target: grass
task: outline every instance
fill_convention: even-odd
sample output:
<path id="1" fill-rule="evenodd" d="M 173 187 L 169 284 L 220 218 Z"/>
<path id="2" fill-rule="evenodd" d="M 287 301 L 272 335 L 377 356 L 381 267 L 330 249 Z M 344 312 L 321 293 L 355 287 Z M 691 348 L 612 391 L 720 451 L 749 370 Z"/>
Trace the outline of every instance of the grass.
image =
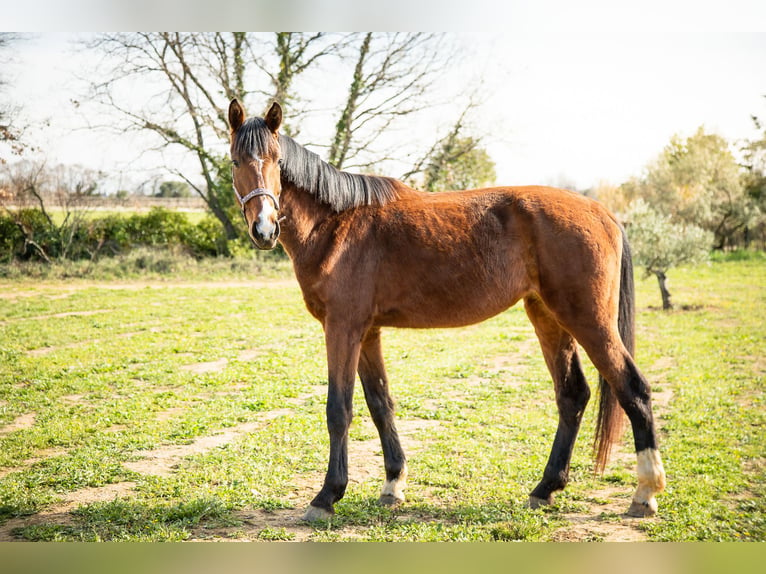
<path id="1" fill-rule="evenodd" d="M 270 279 L 224 281 L 220 271 L 192 278 L 110 282 L 10 279 L 0 282 L 0 531 L 27 540 L 131 540 L 156 541 L 219 538 L 266 540 L 602 540 L 623 528 L 650 540 L 766 540 L 764 407 L 766 263 L 762 258 L 740 258 L 670 272 L 673 301 L 687 309 L 663 313 L 655 281 L 638 279 L 638 360 L 657 394 L 668 401 L 656 408 L 669 489 L 659 497 L 660 517 L 644 521 L 624 521 L 618 513 L 626 510 L 636 482 L 630 432 L 603 477 L 593 476 L 590 452 L 595 415 L 594 400 L 588 409 L 572 463 L 570 485 L 549 509 L 525 509 L 525 497 L 539 479 L 555 432 L 556 414 L 552 386 L 523 310 L 517 307 L 483 324 L 460 330 L 385 331 L 384 349 L 410 466 L 408 503 L 394 510 L 375 504 L 383 477 L 380 449 L 358 384 L 350 444 L 351 483 L 331 522 L 308 526 L 294 520 L 320 486 L 329 446 L 324 419 L 325 365 L 322 329 L 305 311 L 298 288 L 277 268 Z M 574 516 L 586 525 L 584 533 L 574 528 Z M 588 364 L 586 375 L 594 383 L 595 372 Z"/>
<path id="2" fill-rule="evenodd" d="M 92 261 L 88 260 L 58 260 L 51 264 L 35 261 L 0 264 L 0 280 L 23 282 L 30 279 L 41 280 L 61 280 L 82 279 L 104 281 L 145 280 L 226 280 L 259 277 L 284 277 L 290 272 L 290 264 L 286 257 L 269 252 L 256 251 L 248 246 L 241 249 L 242 253 L 235 257 L 210 257 L 198 259 L 180 249 L 141 247 L 135 248 L 127 253 Z"/>

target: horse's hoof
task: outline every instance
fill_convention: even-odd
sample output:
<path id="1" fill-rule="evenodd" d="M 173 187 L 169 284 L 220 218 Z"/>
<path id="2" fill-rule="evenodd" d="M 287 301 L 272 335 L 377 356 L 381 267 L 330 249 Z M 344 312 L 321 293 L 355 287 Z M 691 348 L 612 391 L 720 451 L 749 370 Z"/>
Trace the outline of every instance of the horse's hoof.
<path id="1" fill-rule="evenodd" d="M 539 498 L 535 496 L 530 495 L 529 497 L 527 506 L 531 509 L 536 509 L 544 506 L 548 506 L 552 504 L 552 496 L 546 499 Z"/>
<path id="2" fill-rule="evenodd" d="M 310 505 L 305 512 L 302 518 L 303 521 L 310 522 L 314 522 L 322 520 L 327 520 L 331 518 L 334 514 L 334 512 L 321 508 Z"/>
<path id="3" fill-rule="evenodd" d="M 398 506 L 404 502 L 404 497 L 400 498 L 395 496 L 391 494 L 382 494 L 379 498 L 379 504 L 383 506 L 391 507 L 392 508 Z"/>
<path id="4" fill-rule="evenodd" d="M 626 514 L 628 517 L 645 518 L 651 517 L 656 514 L 658 506 L 657 505 L 656 499 L 652 498 L 648 502 L 643 502 L 633 501 Z"/>

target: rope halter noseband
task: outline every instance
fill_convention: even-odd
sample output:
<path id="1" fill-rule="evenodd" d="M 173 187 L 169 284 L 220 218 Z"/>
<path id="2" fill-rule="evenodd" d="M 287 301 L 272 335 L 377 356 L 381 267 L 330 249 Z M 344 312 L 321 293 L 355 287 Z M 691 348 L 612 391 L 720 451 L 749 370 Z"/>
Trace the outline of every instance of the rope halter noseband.
<path id="1" fill-rule="evenodd" d="M 270 190 L 268 188 L 262 187 L 255 188 L 243 197 L 239 193 L 233 183 L 234 179 L 233 170 L 234 166 L 232 166 L 232 187 L 239 202 L 243 216 L 245 215 L 245 207 L 248 202 L 254 198 L 260 196 L 266 196 L 273 202 L 275 209 L 278 213 L 280 209 L 279 201 L 276 195 Z M 261 158 L 256 157 L 255 159 L 262 168 L 263 162 Z M 263 180 L 262 173 L 260 179 Z"/>
<path id="2" fill-rule="evenodd" d="M 277 212 L 279 211 L 280 207 L 278 199 L 271 190 L 264 188 L 257 188 L 251 191 L 245 196 L 242 198 L 234 187 L 235 194 L 240 203 L 241 209 L 244 214 L 246 204 L 252 199 L 259 196 L 265 196 L 271 199 Z"/>

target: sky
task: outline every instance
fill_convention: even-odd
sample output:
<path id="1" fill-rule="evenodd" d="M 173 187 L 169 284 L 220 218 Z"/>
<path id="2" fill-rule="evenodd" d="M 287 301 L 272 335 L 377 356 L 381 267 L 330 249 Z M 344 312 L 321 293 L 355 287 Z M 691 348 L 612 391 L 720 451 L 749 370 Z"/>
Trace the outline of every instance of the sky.
<path id="1" fill-rule="evenodd" d="M 481 105 L 471 118 L 471 129 L 484 138 L 484 143 L 497 168 L 498 185 L 545 184 L 561 185 L 583 190 L 603 182 L 618 184 L 641 174 L 646 165 L 658 155 L 673 135 L 691 136 L 701 125 L 734 143 L 757 136 L 750 116 L 754 114 L 766 117 L 766 32 L 761 5 L 733 0 L 725 13 L 710 13 L 701 26 L 696 2 L 688 4 L 688 14 L 665 0 L 667 20 L 651 27 L 641 25 L 646 13 L 624 13 L 621 28 L 602 20 L 591 20 L 570 12 L 572 3 L 555 4 L 562 10 L 554 22 L 539 13 L 552 3 L 542 1 L 515 13 L 508 25 L 490 31 L 455 30 L 455 37 L 463 52 L 455 70 L 445 71 L 445 78 L 456 92 L 474 90 L 478 82 Z M 87 123 L 100 123 L 109 118 L 84 117 L 85 110 L 72 104 L 72 99 L 80 99 L 94 55 L 70 49 L 75 33 L 38 30 L 28 37 L 14 56 L 14 64 L 2 72 L 10 79 L 3 96 L 22 107 L 23 118 L 35 125 L 26 132 L 30 141 L 45 151 L 49 162 L 76 163 L 110 173 L 116 187 L 126 187 L 149 178 L 147 168 L 158 164 L 157 159 L 142 151 L 147 142 L 86 129 Z M 431 140 L 446 127 L 445 115 L 423 119 L 409 130 L 413 136 Z M 397 175 L 398 166 L 392 166 L 390 175 Z"/>

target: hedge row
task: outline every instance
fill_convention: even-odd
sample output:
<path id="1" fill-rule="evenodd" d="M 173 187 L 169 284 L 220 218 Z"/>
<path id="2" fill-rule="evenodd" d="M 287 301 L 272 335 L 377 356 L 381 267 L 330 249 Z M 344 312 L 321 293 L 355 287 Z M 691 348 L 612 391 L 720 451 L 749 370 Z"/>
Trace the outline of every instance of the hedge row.
<path id="1" fill-rule="evenodd" d="M 68 259 L 73 260 L 92 259 L 126 253 L 136 247 L 165 247 L 181 250 L 197 258 L 209 256 L 228 255 L 230 251 L 221 225 L 209 215 L 196 224 L 190 222 L 184 214 L 162 208 L 152 208 L 147 214 L 111 215 L 72 222 L 67 220 L 59 225 L 51 222 L 39 209 L 27 209 L 12 213 L 0 215 L 0 262 L 6 263 L 15 259 L 22 260 Z"/>

